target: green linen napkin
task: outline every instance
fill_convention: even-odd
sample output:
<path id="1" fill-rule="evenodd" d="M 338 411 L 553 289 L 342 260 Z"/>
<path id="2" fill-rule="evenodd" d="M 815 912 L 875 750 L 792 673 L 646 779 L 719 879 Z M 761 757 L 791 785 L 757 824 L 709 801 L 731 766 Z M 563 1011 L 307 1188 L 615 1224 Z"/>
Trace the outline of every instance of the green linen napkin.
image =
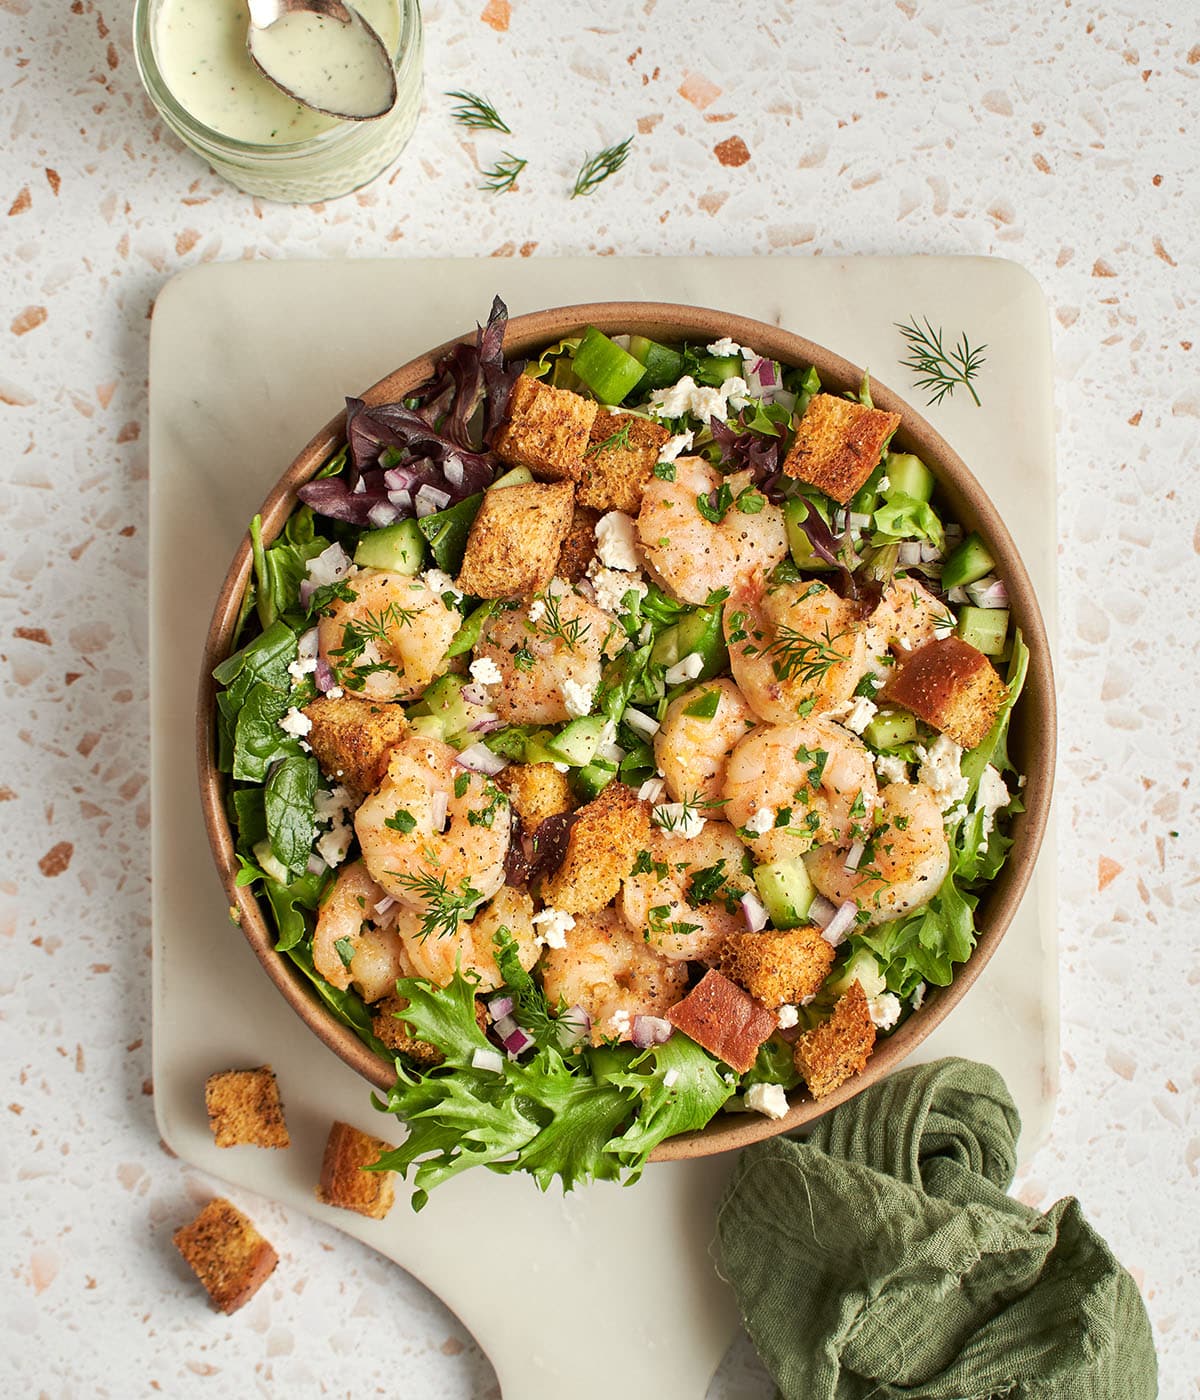
<path id="1" fill-rule="evenodd" d="M 743 1151 L 719 1209 L 716 1245 L 718 1267 L 734 1288 L 749 1335 L 787 1400 L 999 1400 L 1141 1400 L 1157 1395 L 1156 1360 L 1149 1323 L 1138 1289 L 1069 1197 L 1042 1215 L 1005 1195 L 1014 1175 L 1019 1117 L 1001 1077 L 989 1067 L 956 1058 L 898 1072 L 820 1119 L 805 1142 L 772 1139 Z"/>

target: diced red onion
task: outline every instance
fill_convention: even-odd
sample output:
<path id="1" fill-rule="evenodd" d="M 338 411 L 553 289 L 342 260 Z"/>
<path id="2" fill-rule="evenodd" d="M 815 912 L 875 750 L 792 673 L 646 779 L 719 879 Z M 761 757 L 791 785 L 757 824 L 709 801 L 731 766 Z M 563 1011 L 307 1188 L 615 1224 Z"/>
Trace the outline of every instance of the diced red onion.
<path id="1" fill-rule="evenodd" d="M 431 803 L 431 819 L 435 831 L 440 833 L 445 829 L 448 810 L 448 795 L 443 791 L 435 791 L 432 796 Z"/>
<path id="2" fill-rule="evenodd" d="M 839 946 L 855 922 L 857 914 L 857 905 L 852 901 L 845 901 L 840 906 L 831 920 L 822 930 L 822 937 L 833 947 Z"/>
<path id="3" fill-rule="evenodd" d="M 336 687 L 336 677 L 328 661 L 318 657 L 314 677 L 316 688 L 323 694 Z"/>
<path id="4" fill-rule="evenodd" d="M 515 1031 L 519 1028 L 513 1016 L 509 1014 L 495 1018 L 493 1029 L 502 1042 Z"/>
<path id="5" fill-rule="evenodd" d="M 414 498 L 414 504 L 417 516 L 421 518 L 444 509 L 450 502 L 452 498 L 450 493 L 425 484 L 421 486 L 417 491 Z"/>
<path id="6" fill-rule="evenodd" d="M 366 483 L 364 478 L 360 476 L 352 488 L 352 494 L 363 494 L 366 490 Z"/>
<path id="7" fill-rule="evenodd" d="M 598 756 L 614 764 L 619 764 L 626 756 L 625 750 L 615 743 L 610 742 L 601 744 L 597 750 Z"/>
<path id="8" fill-rule="evenodd" d="M 317 585 L 307 578 L 300 581 L 298 589 L 299 603 L 306 609 L 313 595 L 317 590 Z"/>
<path id="9" fill-rule="evenodd" d="M 946 595 L 949 602 L 957 604 L 965 604 L 971 601 L 970 596 L 965 587 L 957 586 L 950 589 Z"/>
<path id="10" fill-rule="evenodd" d="M 937 546 L 931 543 L 926 542 L 921 544 L 920 549 L 920 561 L 923 563 L 930 563 L 938 561 L 942 559 L 942 550 Z"/>
<path id="11" fill-rule="evenodd" d="M 668 686 L 673 686 L 698 677 L 704 666 L 703 656 L 693 651 L 665 671 L 664 680 Z"/>
<path id="12" fill-rule="evenodd" d="M 447 483 L 452 487 L 458 490 L 464 483 L 464 466 L 461 458 L 456 454 L 452 453 L 447 455 L 443 464 L 443 470 Z"/>
<path id="13" fill-rule="evenodd" d="M 397 507 L 389 502 L 379 502 L 368 510 L 368 523 L 375 528 L 383 528 L 396 522 L 399 517 L 399 511 Z"/>
<path id="14" fill-rule="evenodd" d="M 488 748 L 482 742 L 470 746 L 458 754 L 457 762 L 463 767 L 490 776 L 497 774 L 507 766 L 508 761 Z"/>
<path id="15" fill-rule="evenodd" d="M 514 1007 L 514 1000 L 512 996 L 506 995 L 499 995 L 492 998 L 487 1004 L 488 1010 L 494 1021 L 499 1021 L 504 1018 L 510 1017 Z"/>
<path id="16" fill-rule="evenodd" d="M 349 572 L 352 560 L 339 543 L 334 543 L 321 553 L 308 561 L 306 568 L 307 579 L 316 587 L 326 586 L 339 581 Z"/>
<path id="17" fill-rule="evenodd" d="M 620 334 L 610 338 L 614 343 L 627 352 L 630 350 L 631 338 L 630 334 Z"/>
<path id="18" fill-rule="evenodd" d="M 560 1046 L 565 1049 L 569 1049 L 585 1038 L 590 1032 L 592 1019 L 589 1013 L 581 1006 L 576 1004 L 560 1015 L 557 1021 L 557 1036 Z"/>
<path id="19" fill-rule="evenodd" d="M 670 1022 L 663 1018 L 645 1015 L 639 1015 L 634 1018 L 631 1037 L 633 1044 L 639 1048 L 647 1048 L 652 1045 L 665 1043 L 670 1037 L 674 1029 Z"/>
<path id="20" fill-rule="evenodd" d="M 462 698 L 469 704 L 480 706 L 487 706 L 489 697 L 486 690 L 477 684 L 471 683 L 462 687 L 461 692 Z"/>
<path id="21" fill-rule="evenodd" d="M 660 725 L 657 719 L 631 707 L 624 711 L 623 720 L 634 732 L 645 738 L 653 738 L 658 732 Z"/>
<path id="22" fill-rule="evenodd" d="M 319 648 L 319 627 L 313 626 L 299 636 L 298 643 L 298 655 L 302 658 L 309 658 L 317 656 Z"/>
<path id="23" fill-rule="evenodd" d="M 396 489 L 387 492 L 389 502 L 402 514 L 412 511 L 412 499 L 411 494 L 408 490 Z"/>
<path id="24" fill-rule="evenodd" d="M 842 508 L 838 508 L 834 510 L 832 517 L 832 528 L 835 533 L 839 533 L 845 530 L 847 521 L 848 512 Z"/>
<path id="25" fill-rule="evenodd" d="M 309 857 L 306 868 L 309 874 L 318 876 L 324 873 L 327 867 L 325 861 L 317 854 L 314 851 Z"/>
<path id="26" fill-rule="evenodd" d="M 773 361 L 764 357 L 759 357 L 751 367 L 751 373 L 763 389 L 775 387 L 776 381 L 775 365 Z"/>
<path id="27" fill-rule="evenodd" d="M 872 517 L 870 513 L 854 512 L 850 512 L 848 516 L 848 522 L 851 528 L 860 531 L 869 528 L 872 522 Z"/>
<path id="28" fill-rule="evenodd" d="M 1006 586 L 1002 580 L 990 574 L 989 576 L 967 586 L 966 591 L 970 599 L 981 609 L 995 609 L 1007 607 L 1009 602 Z"/>
<path id="29" fill-rule="evenodd" d="M 393 896 L 387 896 L 374 906 L 374 911 L 376 915 L 381 917 L 387 914 L 397 902 Z"/>
<path id="30" fill-rule="evenodd" d="M 503 1071 L 503 1058 L 494 1050 L 480 1048 L 473 1052 L 471 1063 L 474 1068 L 500 1075 Z"/>
<path id="31" fill-rule="evenodd" d="M 783 407 L 790 413 L 795 409 L 797 398 L 795 394 L 782 388 L 778 388 L 772 392 L 771 398 L 773 402 Z"/>
<path id="32" fill-rule="evenodd" d="M 390 491 L 402 491 L 411 492 L 412 487 L 418 483 L 420 474 L 410 466 L 399 466 L 385 470 L 383 474 L 384 485 Z"/>
<path id="33" fill-rule="evenodd" d="M 503 727 L 503 723 L 495 713 L 487 712 L 480 715 L 470 727 L 470 733 L 489 733 Z"/>
<path id="34" fill-rule="evenodd" d="M 818 895 L 813 900 L 808 911 L 808 916 L 812 922 L 822 929 L 826 928 L 837 912 L 837 906 L 824 896 Z"/>
<path id="35" fill-rule="evenodd" d="M 512 1033 L 504 1037 L 502 1042 L 507 1053 L 513 1057 L 518 1056 L 535 1044 L 533 1037 L 521 1027 L 517 1026 Z"/>
<path id="36" fill-rule="evenodd" d="M 638 796 L 640 800 L 655 803 L 661 798 L 665 789 L 665 783 L 662 778 L 652 777 L 644 782 L 638 790 Z"/>
<path id="37" fill-rule="evenodd" d="M 857 839 L 850 847 L 845 858 L 843 869 L 848 872 L 856 872 L 858 868 L 865 850 L 865 843 Z"/>
<path id="38" fill-rule="evenodd" d="M 759 898 L 751 891 L 747 891 L 741 898 L 740 902 L 749 932 L 757 932 L 765 928 L 769 920 L 768 912 Z"/>
<path id="39" fill-rule="evenodd" d="M 588 578 L 580 578 L 575 585 L 576 589 L 581 596 L 594 603 L 596 600 L 596 593 L 593 583 Z"/>
<path id="40" fill-rule="evenodd" d="M 911 567 L 921 563 L 921 545 L 916 542 L 905 542 L 898 546 L 897 563 L 903 567 Z"/>

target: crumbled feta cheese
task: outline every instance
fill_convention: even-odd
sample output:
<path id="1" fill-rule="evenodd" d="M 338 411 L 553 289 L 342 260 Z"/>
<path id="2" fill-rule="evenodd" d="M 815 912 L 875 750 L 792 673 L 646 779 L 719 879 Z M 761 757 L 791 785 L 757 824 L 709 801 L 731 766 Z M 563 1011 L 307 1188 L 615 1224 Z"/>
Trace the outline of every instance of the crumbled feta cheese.
<path id="1" fill-rule="evenodd" d="M 338 699 L 343 698 L 345 693 L 342 687 L 338 686 L 333 686 L 325 693 L 327 698 L 332 699 Z"/>
<path id="2" fill-rule="evenodd" d="M 680 1076 L 680 1071 L 676 1068 L 671 1068 L 664 1074 L 663 1081 L 664 1087 L 671 1088 L 678 1080 Z"/>
<path id="3" fill-rule="evenodd" d="M 882 754 L 875 756 L 874 763 L 877 776 L 889 783 L 903 783 L 908 781 L 908 766 L 904 760 L 897 755 Z"/>
<path id="4" fill-rule="evenodd" d="M 301 711 L 292 706 L 279 721 L 279 727 L 290 736 L 302 739 L 310 733 L 312 728 L 312 721 Z"/>
<path id="5" fill-rule="evenodd" d="M 643 801 L 648 801 L 655 804 L 662 795 L 666 785 L 662 778 L 655 777 L 647 780 L 641 785 L 638 791 L 638 798 Z"/>
<path id="6" fill-rule="evenodd" d="M 946 735 L 939 735 L 929 749 L 917 748 L 920 764 L 918 772 L 919 781 L 929 787 L 943 813 L 964 797 L 969 785 L 959 770 L 963 749 Z"/>
<path id="7" fill-rule="evenodd" d="M 933 627 L 935 640 L 943 640 L 955 634 L 957 627 L 957 620 L 951 612 L 936 615 L 933 619 Z"/>
<path id="8" fill-rule="evenodd" d="M 643 598 L 647 592 L 647 584 L 633 574 L 602 566 L 595 557 L 589 564 L 587 574 L 595 592 L 595 599 L 598 606 L 609 613 L 616 614 L 626 610 L 621 606 L 625 595 L 632 590 Z"/>
<path id="9" fill-rule="evenodd" d="M 861 735 L 879 709 L 871 699 L 861 695 L 856 695 L 827 711 L 827 717 L 839 722 L 856 734 Z"/>
<path id="10" fill-rule="evenodd" d="M 564 774 L 570 772 L 570 765 L 565 763 L 558 762 L 554 762 L 552 766 L 559 772 Z"/>
<path id="11" fill-rule="evenodd" d="M 338 821 L 343 813 L 352 810 L 353 803 L 347 788 L 339 785 L 330 790 L 318 789 L 314 798 L 314 809 L 317 819 L 326 822 Z"/>
<path id="12" fill-rule="evenodd" d="M 664 672 L 664 681 L 669 686 L 674 686 L 698 677 L 704 668 L 704 658 L 697 652 L 691 652 Z"/>
<path id="13" fill-rule="evenodd" d="M 816 994 L 812 993 L 800 999 L 799 1006 L 802 1008 L 806 1007 L 815 1002 Z"/>
<path id="14" fill-rule="evenodd" d="M 879 1030 L 890 1030 L 897 1022 L 901 1013 L 901 1004 L 899 998 L 893 994 L 884 992 L 880 996 L 868 999 L 868 1013 L 873 1024 Z"/>
<path id="15" fill-rule="evenodd" d="M 491 1049 L 477 1049 L 473 1052 L 471 1064 L 474 1068 L 496 1074 L 503 1074 L 504 1061 L 499 1052 Z"/>
<path id="16" fill-rule="evenodd" d="M 759 807 L 745 824 L 745 829 L 757 836 L 761 836 L 774 828 L 776 814 L 773 809 L 766 807 Z"/>
<path id="17" fill-rule="evenodd" d="M 353 838 L 353 828 L 346 823 L 337 823 L 317 840 L 316 850 L 329 867 L 336 867 L 344 861 Z"/>
<path id="18" fill-rule="evenodd" d="M 288 674 L 296 684 L 300 683 L 306 676 L 314 672 L 317 667 L 317 656 L 300 656 L 294 661 L 288 664 L 287 669 Z"/>
<path id="19" fill-rule="evenodd" d="M 747 1090 L 744 1100 L 746 1108 L 774 1120 L 782 1119 L 788 1111 L 787 1095 L 781 1085 L 758 1083 L 753 1085 Z"/>
<path id="20" fill-rule="evenodd" d="M 636 546 L 635 524 L 632 518 L 621 511 L 613 510 L 602 516 L 595 526 L 596 552 L 601 562 L 609 568 L 629 572 L 636 572 L 641 568 Z"/>
<path id="21" fill-rule="evenodd" d="M 705 818 L 701 817 L 694 807 L 680 803 L 668 803 L 653 807 L 652 818 L 655 823 L 664 829 L 690 839 L 697 837 L 704 830 Z"/>
<path id="22" fill-rule="evenodd" d="M 609 1025 L 618 1036 L 628 1033 L 630 1029 L 630 1015 L 625 1009 L 617 1009 L 609 1019 Z"/>
<path id="23" fill-rule="evenodd" d="M 976 800 L 978 807 L 984 811 L 983 833 L 986 837 L 993 830 L 996 812 L 1008 804 L 1010 797 L 1009 790 L 997 769 L 990 764 L 985 767 L 978 784 Z"/>
<path id="24" fill-rule="evenodd" d="M 548 906 L 533 916 L 532 922 L 537 933 L 537 942 L 554 949 L 561 949 L 566 947 L 566 933 L 575 926 L 575 920 L 570 913 Z"/>
<path id="25" fill-rule="evenodd" d="M 729 337 L 723 337 L 706 347 L 710 355 L 725 357 L 738 356 L 745 359 L 758 359 L 757 353 L 752 349 L 740 345 Z"/>
<path id="26" fill-rule="evenodd" d="M 693 446 L 694 438 L 693 432 L 688 431 L 671 437 L 661 446 L 657 459 L 659 463 L 665 463 L 674 462 L 685 450 L 689 450 Z"/>
<path id="27" fill-rule="evenodd" d="M 565 678 L 561 684 L 561 691 L 564 704 L 570 716 L 575 719 L 588 715 L 591 710 L 594 687 L 577 681 L 571 678 Z"/>
<path id="28" fill-rule="evenodd" d="M 781 1029 L 789 1029 L 797 1025 L 799 1018 L 796 1006 L 786 1004 L 778 1008 L 777 1012 L 778 1024 Z"/>
<path id="29" fill-rule="evenodd" d="M 535 624 L 539 622 L 544 618 L 546 611 L 545 601 L 541 598 L 536 598 L 530 606 L 528 614 L 528 619 L 531 623 Z"/>
<path id="30" fill-rule="evenodd" d="M 482 657 L 474 660 L 470 663 L 469 671 L 472 681 L 478 685 L 485 686 L 500 684 L 504 678 L 496 662 L 491 657 Z"/>
<path id="31" fill-rule="evenodd" d="M 653 391 L 650 407 L 657 417 L 676 418 L 688 414 L 702 421 L 713 419 L 724 421 L 728 416 L 730 408 L 740 409 L 748 400 L 748 388 L 744 379 L 739 376 L 726 379 L 719 389 L 696 384 L 691 375 L 684 377 L 673 386 Z"/>
<path id="32" fill-rule="evenodd" d="M 449 593 L 453 594 L 455 602 L 461 599 L 464 595 L 455 585 L 452 577 L 440 569 L 430 568 L 423 576 L 423 582 L 430 590 L 439 596 Z"/>
<path id="33" fill-rule="evenodd" d="M 917 986 L 913 993 L 910 1003 L 911 1009 L 914 1011 L 918 1010 L 923 1005 L 927 991 L 927 985 L 923 980 Z"/>

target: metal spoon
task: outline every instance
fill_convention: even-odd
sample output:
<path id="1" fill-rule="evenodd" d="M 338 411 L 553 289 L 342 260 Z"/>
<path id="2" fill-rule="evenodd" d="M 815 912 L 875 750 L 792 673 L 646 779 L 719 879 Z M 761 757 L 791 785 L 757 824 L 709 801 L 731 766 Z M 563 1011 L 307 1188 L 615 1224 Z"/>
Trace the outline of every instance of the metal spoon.
<path id="1" fill-rule="evenodd" d="M 253 63 L 273 85 L 302 105 L 332 116 L 359 121 L 380 117 L 392 109 L 397 99 L 397 83 L 391 55 L 379 34 L 358 13 L 340 0 L 248 0 L 250 19 L 246 47 Z M 345 29 L 330 33 L 330 22 Z"/>

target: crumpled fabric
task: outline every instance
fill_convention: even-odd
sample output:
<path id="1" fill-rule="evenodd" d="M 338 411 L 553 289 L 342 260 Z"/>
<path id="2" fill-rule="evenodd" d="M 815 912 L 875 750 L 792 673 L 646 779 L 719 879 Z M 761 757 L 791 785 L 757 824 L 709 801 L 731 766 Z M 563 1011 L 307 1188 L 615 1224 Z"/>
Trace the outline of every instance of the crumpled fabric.
<path id="1" fill-rule="evenodd" d="M 1042 1214 L 1005 1195 L 1015 1172 L 1019 1116 L 1001 1076 L 988 1066 L 957 1058 L 906 1069 L 869 1088 L 819 1120 L 805 1141 L 772 1139 L 743 1150 L 719 1208 L 715 1251 L 718 1268 L 734 1289 L 749 1335 L 786 1400 L 1045 1400 L 1151 1400 L 1157 1393 L 1157 1365 L 1149 1321 L 1136 1284 L 1085 1220 L 1077 1201 L 1067 1197 Z"/>

